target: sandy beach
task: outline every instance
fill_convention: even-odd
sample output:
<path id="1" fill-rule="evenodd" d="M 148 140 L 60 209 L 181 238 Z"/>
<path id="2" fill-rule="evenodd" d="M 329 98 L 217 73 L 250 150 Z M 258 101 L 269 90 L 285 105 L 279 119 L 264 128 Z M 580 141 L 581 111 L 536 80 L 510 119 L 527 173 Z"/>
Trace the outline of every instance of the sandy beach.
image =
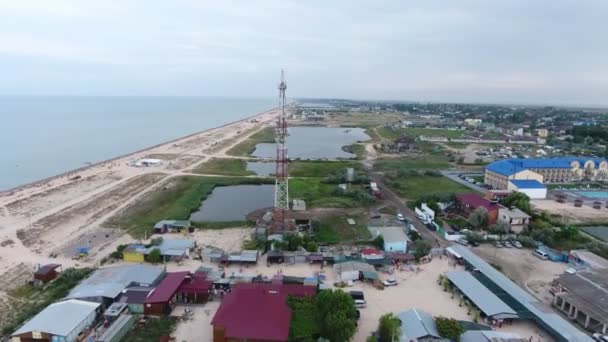
<path id="1" fill-rule="evenodd" d="M 94 265 L 108 253 L 101 252 L 132 239 L 120 231 L 104 228 L 101 223 L 145 194 L 158 188 L 159 184 L 168 178 L 188 174 L 188 171 L 210 158 L 224 155 L 226 151 L 259 130 L 273 123 L 279 112 L 274 109 L 244 119 L 161 144 L 142 150 L 0 193 L 0 272 L 3 283 L 2 290 L 6 291 L 29 280 L 37 265 L 52 262 L 61 263 L 64 267 Z M 153 158 L 162 160 L 162 165 L 150 167 L 134 167 L 131 163 L 143 158 Z M 86 259 L 72 260 L 71 256 L 76 253 L 76 247 L 85 245 L 91 247 L 91 255 Z"/>

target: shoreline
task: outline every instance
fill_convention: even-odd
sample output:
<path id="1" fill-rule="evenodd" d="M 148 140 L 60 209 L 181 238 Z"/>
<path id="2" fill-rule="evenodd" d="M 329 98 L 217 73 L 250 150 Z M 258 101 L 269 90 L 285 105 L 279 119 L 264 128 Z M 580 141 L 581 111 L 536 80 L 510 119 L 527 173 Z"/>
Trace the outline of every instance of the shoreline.
<path id="1" fill-rule="evenodd" d="M 57 179 L 65 177 L 71 174 L 80 172 L 100 166 L 141 153 L 143 153 L 165 145 L 171 144 L 178 141 L 186 140 L 198 135 L 210 132 L 211 131 L 225 128 L 228 126 L 247 121 L 271 112 L 277 109 L 279 107 L 274 107 L 269 109 L 238 120 L 233 121 L 222 125 L 206 129 L 190 134 L 167 141 L 163 142 L 135 151 L 97 162 L 78 168 L 69 170 L 61 173 L 14 187 L 6 190 L 0 190 L 0 196 L 8 196 L 13 195 L 17 192 L 31 188 L 38 187 Z"/>

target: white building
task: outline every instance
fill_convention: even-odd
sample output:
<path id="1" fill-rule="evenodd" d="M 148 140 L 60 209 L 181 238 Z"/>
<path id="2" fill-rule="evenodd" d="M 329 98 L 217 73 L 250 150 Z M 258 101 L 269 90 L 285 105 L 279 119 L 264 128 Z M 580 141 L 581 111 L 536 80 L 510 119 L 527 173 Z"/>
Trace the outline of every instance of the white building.
<path id="1" fill-rule="evenodd" d="M 547 189 L 545 185 L 536 180 L 510 180 L 507 190 L 511 190 L 520 192 L 524 193 L 531 199 L 546 199 L 547 195 Z"/>

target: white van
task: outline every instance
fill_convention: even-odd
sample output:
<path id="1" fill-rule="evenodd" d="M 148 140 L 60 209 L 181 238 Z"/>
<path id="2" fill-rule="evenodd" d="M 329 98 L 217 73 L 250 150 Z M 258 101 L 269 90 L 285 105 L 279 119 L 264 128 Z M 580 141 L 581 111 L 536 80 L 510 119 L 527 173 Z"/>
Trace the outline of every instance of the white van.
<path id="1" fill-rule="evenodd" d="M 366 306 L 366 301 L 362 299 L 356 299 L 354 300 L 355 304 L 355 307 L 358 308 L 365 308 Z"/>
<path id="2" fill-rule="evenodd" d="M 537 249 L 535 250 L 534 250 L 533 254 L 537 257 L 544 260 L 548 260 L 549 259 L 549 255 L 545 252 L 541 250 Z"/>

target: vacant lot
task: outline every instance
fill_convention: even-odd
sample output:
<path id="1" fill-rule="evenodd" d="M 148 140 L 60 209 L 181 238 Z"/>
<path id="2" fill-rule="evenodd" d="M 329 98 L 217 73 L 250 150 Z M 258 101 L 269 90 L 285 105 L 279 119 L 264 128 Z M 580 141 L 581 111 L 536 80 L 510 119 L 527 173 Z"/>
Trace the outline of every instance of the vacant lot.
<path id="1" fill-rule="evenodd" d="M 425 154 L 427 155 L 419 154 L 412 154 L 406 158 L 392 159 L 385 159 L 377 160 L 374 164 L 374 169 L 383 172 L 393 172 L 401 170 L 436 170 L 449 168 L 450 164 L 445 156 L 441 155 Z"/>
<path id="2" fill-rule="evenodd" d="M 250 156 L 253 152 L 257 144 L 262 143 L 271 143 L 275 142 L 275 132 L 273 127 L 267 127 L 257 132 L 245 140 L 228 150 L 226 154 L 237 156 Z"/>
<path id="3" fill-rule="evenodd" d="M 193 173 L 215 175 L 238 176 L 242 176 L 255 175 L 255 173 L 246 169 L 247 165 L 247 161 L 240 159 L 218 158 L 213 158 L 190 171 Z"/>
<path id="4" fill-rule="evenodd" d="M 331 184 L 325 183 L 321 178 L 294 178 L 289 180 L 289 194 L 291 199 L 302 199 L 306 201 L 307 207 L 312 208 L 317 208 L 321 207 L 330 208 L 350 208 L 357 207 L 369 204 L 364 202 L 363 198 L 358 198 L 354 196 L 354 192 L 365 192 L 360 185 L 353 185 L 349 192 L 352 196 L 344 193 L 339 189 L 337 184 Z"/>
<path id="5" fill-rule="evenodd" d="M 441 176 L 416 175 L 399 178 L 394 178 L 390 185 L 399 195 L 409 200 L 415 201 L 426 196 L 437 196 L 442 197 L 451 194 L 474 192 L 470 188 L 455 182 L 445 177 Z"/>
<path id="6" fill-rule="evenodd" d="M 243 184 L 267 184 L 272 180 L 256 178 L 243 178 L 182 176 L 167 180 L 157 191 L 151 192 L 129 206 L 103 224 L 108 227 L 126 229 L 133 237 L 142 237 L 145 233 L 150 232 L 155 223 L 164 219 L 187 220 L 192 212 L 199 208 L 200 204 L 212 191 L 217 186 L 225 186 Z"/>
<path id="7" fill-rule="evenodd" d="M 323 219 L 320 224 L 319 230 L 315 232 L 316 240 L 321 244 L 329 244 L 344 243 L 362 241 L 369 241 L 371 237 L 368 229 L 367 228 L 367 220 L 365 216 L 360 214 L 354 213 L 353 215 L 347 216 L 341 216 Z M 356 223 L 353 225 L 348 224 L 347 219 L 352 218 Z"/>
<path id="8" fill-rule="evenodd" d="M 326 177 L 340 171 L 344 171 L 348 168 L 353 168 L 356 170 L 362 170 L 362 166 L 359 162 L 351 161 L 294 161 L 289 163 L 290 176 L 295 177 Z"/>

